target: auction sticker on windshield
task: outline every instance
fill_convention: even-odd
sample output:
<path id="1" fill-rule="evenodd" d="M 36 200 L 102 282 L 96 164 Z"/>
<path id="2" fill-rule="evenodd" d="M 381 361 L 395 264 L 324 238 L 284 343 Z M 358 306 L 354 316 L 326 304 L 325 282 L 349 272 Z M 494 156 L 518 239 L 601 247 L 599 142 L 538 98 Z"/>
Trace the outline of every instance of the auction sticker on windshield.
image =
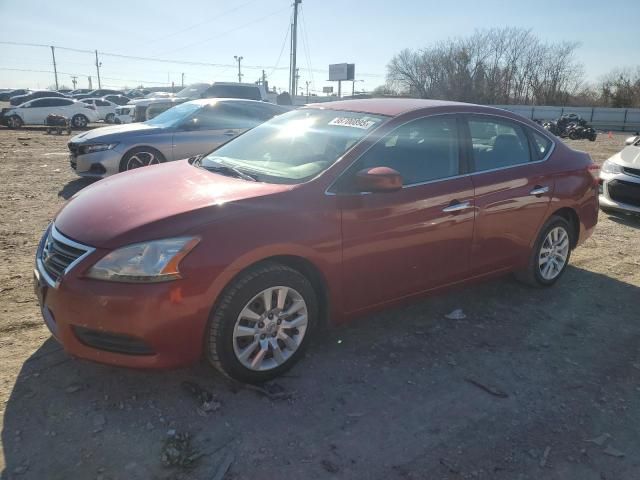
<path id="1" fill-rule="evenodd" d="M 361 118 L 340 117 L 336 117 L 327 124 L 330 125 L 343 126 L 364 129 L 368 129 L 377 123 L 373 120 L 369 120 Z"/>

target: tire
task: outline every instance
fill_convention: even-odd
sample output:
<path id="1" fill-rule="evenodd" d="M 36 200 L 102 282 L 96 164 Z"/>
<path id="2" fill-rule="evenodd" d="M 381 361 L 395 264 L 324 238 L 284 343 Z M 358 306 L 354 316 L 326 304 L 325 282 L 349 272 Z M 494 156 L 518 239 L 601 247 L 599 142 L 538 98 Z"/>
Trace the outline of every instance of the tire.
<path id="1" fill-rule="evenodd" d="M 573 131 L 569 133 L 569 138 L 572 140 L 578 140 L 580 138 L 577 132 Z"/>
<path id="2" fill-rule="evenodd" d="M 299 272 L 281 264 L 269 262 L 251 268 L 230 284 L 221 295 L 211 314 L 205 337 L 205 350 L 208 361 L 220 372 L 226 376 L 242 382 L 257 384 L 270 380 L 289 370 L 302 356 L 315 329 L 318 315 L 318 299 L 311 282 Z M 285 290 L 282 312 L 297 310 L 286 318 L 277 305 L 281 290 Z M 273 289 L 270 295 L 273 310 L 266 310 L 264 299 L 264 290 Z M 251 331 L 243 336 L 236 333 L 236 328 Z M 250 320 L 242 313 L 249 311 L 254 318 Z M 287 324 L 297 325 L 301 328 L 286 328 Z M 248 351 L 249 355 L 244 361 L 240 358 Z M 267 313 L 275 311 L 275 316 Z M 306 324 L 298 323 L 306 319 Z M 306 317 L 303 313 L 306 307 Z"/>
<path id="3" fill-rule="evenodd" d="M 11 115 L 7 120 L 7 126 L 12 129 L 17 129 L 21 128 L 24 124 L 23 120 L 20 117 L 16 115 Z"/>
<path id="4" fill-rule="evenodd" d="M 122 158 L 120 162 L 119 171 L 122 172 L 145 166 L 162 163 L 166 161 L 165 157 L 157 149 L 150 147 L 137 147 L 126 153 Z"/>
<path id="5" fill-rule="evenodd" d="M 77 114 L 72 117 L 72 118 L 71 122 L 74 127 L 79 128 L 84 128 L 88 125 L 89 121 L 89 120 L 85 115 L 81 114 Z"/>
<path id="6" fill-rule="evenodd" d="M 545 224 L 542 228 L 536 241 L 530 257 L 528 266 L 525 270 L 515 273 L 515 277 L 521 282 L 534 287 L 548 287 L 553 285 L 563 274 L 569 262 L 571 253 L 571 249 L 575 242 L 573 230 L 571 226 L 567 220 L 561 217 L 553 215 Z M 567 244 L 564 262 L 557 272 L 551 265 L 551 277 L 546 277 L 543 273 L 546 263 L 541 266 L 541 251 L 543 247 L 547 247 L 547 238 L 551 232 L 557 229 L 563 230 L 566 235 Z M 558 252 L 563 254 L 564 248 L 563 250 Z"/>
<path id="7" fill-rule="evenodd" d="M 113 124 L 114 123 L 115 115 L 116 114 L 110 113 L 108 114 L 107 114 L 105 118 L 105 122 L 109 124 Z"/>
<path id="8" fill-rule="evenodd" d="M 114 123 L 117 124 L 121 124 L 121 120 L 119 118 L 115 118 Z"/>

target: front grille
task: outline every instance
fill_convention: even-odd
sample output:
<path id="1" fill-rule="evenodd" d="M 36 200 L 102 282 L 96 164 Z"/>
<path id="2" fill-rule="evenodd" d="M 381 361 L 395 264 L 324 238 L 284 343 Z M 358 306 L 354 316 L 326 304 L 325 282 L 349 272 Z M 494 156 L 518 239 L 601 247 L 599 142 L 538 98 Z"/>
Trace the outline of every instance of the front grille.
<path id="1" fill-rule="evenodd" d="M 152 355 L 155 353 L 151 347 L 141 340 L 135 337 L 89 329 L 77 326 L 73 326 L 73 331 L 80 342 L 90 347 L 110 352 L 132 355 Z"/>
<path id="2" fill-rule="evenodd" d="M 623 167 L 623 171 L 628 174 L 631 175 L 640 177 L 640 169 L 625 167 Z"/>
<path id="3" fill-rule="evenodd" d="M 608 192 L 611 199 L 618 202 L 638 207 L 640 207 L 640 183 L 636 183 L 619 180 L 612 180 L 607 185 Z"/>
<path id="4" fill-rule="evenodd" d="M 37 253 L 38 265 L 40 268 L 41 272 L 45 274 L 50 284 L 56 285 L 64 274 L 68 272 L 79 260 L 93 251 L 93 248 L 78 243 L 66 237 L 56 230 L 53 224 L 46 234 Z"/>

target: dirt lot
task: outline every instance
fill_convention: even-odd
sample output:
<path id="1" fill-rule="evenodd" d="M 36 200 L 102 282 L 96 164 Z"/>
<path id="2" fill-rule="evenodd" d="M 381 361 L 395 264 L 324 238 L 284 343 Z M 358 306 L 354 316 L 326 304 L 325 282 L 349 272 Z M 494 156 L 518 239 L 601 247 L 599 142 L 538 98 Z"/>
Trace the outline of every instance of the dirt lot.
<path id="1" fill-rule="evenodd" d="M 602 215 L 596 233 L 574 256 L 564 278 L 551 290 L 532 290 L 507 278 L 458 291 L 364 319 L 328 333 L 314 343 L 306 358 L 288 375 L 271 386 L 273 394 L 232 387 L 204 365 L 177 371 L 152 373 L 119 369 L 71 359 L 61 351 L 42 323 L 31 287 L 32 257 L 42 231 L 64 200 L 88 184 L 69 172 L 65 143 L 68 137 L 46 136 L 42 130 L 0 131 L 0 400 L 3 479 L 222 479 L 264 478 L 319 479 L 605 479 L 640 479 L 640 220 Z M 622 147 L 623 134 L 610 139 L 603 136 L 595 143 L 573 142 L 600 162 Z M 467 318 L 452 321 L 443 315 L 461 307 Z M 212 396 L 190 393 L 186 380 L 210 392 Z"/>

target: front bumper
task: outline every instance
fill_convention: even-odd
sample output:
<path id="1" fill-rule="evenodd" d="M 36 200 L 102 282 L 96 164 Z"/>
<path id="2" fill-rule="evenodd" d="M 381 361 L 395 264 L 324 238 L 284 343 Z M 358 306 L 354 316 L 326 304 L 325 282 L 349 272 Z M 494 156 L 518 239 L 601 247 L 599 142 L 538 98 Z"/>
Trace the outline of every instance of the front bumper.
<path id="1" fill-rule="evenodd" d="M 77 155 L 71 152 L 69 159 L 71 168 L 78 175 L 82 177 L 97 178 L 101 178 L 118 173 L 122 156 L 122 152 L 118 151 L 118 147 L 110 150 Z"/>
<path id="2" fill-rule="evenodd" d="M 599 200 L 600 206 L 608 209 L 631 213 L 640 214 L 640 176 L 632 175 L 625 173 L 612 174 L 600 172 L 601 188 L 601 192 L 599 196 Z"/>
<path id="3" fill-rule="evenodd" d="M 189 365 L 199 360 L 202 356 L 203 340 L 212 302 L 194 275 L 176 281 L 153 284 L 132 284 L 100 281 L 84 277 L 83 272 L 105 254 L 105 250 L 95 249 L 61 277 L 61 281 L 52 284 L 47 281 L 39 261 L 34 272 L 34 286 L 45 324 L 67 353 L 80 358 L 117 366 L 137 368 L 168 368 Z M 36 254 L 41 258 L 43 243 Z"/>

